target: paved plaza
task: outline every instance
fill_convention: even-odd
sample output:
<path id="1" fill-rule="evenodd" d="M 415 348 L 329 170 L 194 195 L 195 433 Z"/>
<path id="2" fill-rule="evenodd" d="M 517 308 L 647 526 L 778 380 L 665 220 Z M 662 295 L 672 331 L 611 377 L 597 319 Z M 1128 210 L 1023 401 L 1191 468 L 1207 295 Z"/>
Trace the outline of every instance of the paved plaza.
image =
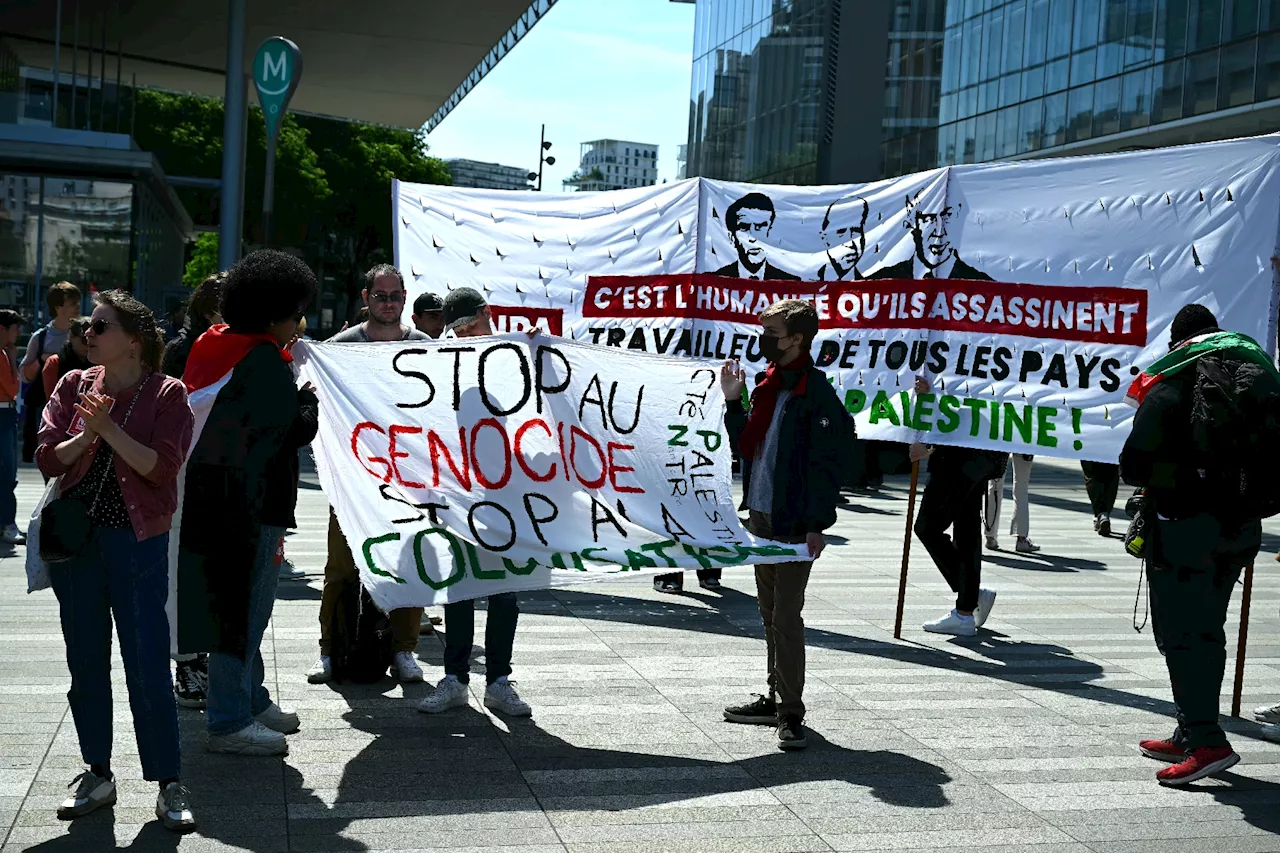
<path id="1" fill-rule="evenodd" d="M 960 850 L 1098 853 L 1280 851 L 1280 746 L 1259 740 L 1252 721 L 1226 723 L 1243 763 L 1186 791 L 1160 788 L 1153 779 L 1159 765 L 1138 755 L 1137 739 L 1171 732 L 1169 684 L 1149 631 L 1132 628 L 1140 564 L 1124 554 L 1120 540 L 1095 537 L 1078 466 L 1037 459 L 1032 482 L 1032 538 L 1045 549 L 1038 556 L 986 553 L 983 579 L 1000 593 L 987 629 L 969 641 L 925 635 L 919 625 L 946 612 L 952 598 L 920 547 L 913 548 L 903 641 L 891 637 L 906 509 L 906 479 L 892 479 L 880 495 L 851 495 L 808 587 L 808 751 L 783 755 L 771 729 L 722 723 L 721 708 L 763 688 L 764 650 L 750 569 L 728 569 L 721 595 L 692 588 L 679 596 L 658 595 L 645 577 L 522 595 L 514 674 L 535 711 L 532 720 L 500 720 L 480 707 L 483 678 L 473 680 L 472 707 L 429 718 L 414 709 L 430 685 L 312 686 L 303 675 L 315 658 L 327 508 L 313 475 L 305 475 L 297 531 L 286 548 L 309 578 L 282 584 L 263 652 L 273 695 L 298 709 L 304 723 L 284 760 L 206 755 L 201 713 L 181 710 L 185 781 L 192 789 L 201 830 L 179 840 L 154 818 L 155 785 L 142 782 L 121 667 L 113 667 L 119 805 L 69 825 L 54 812 L 82 765 L 65 696 L 69 681 L 53 593 L 25 594 L 22 548 L 0 559 L 0 839 L 2 852 L 85 853 L 118 848 L 136 851 L 477 851 L 500 847 L 524 853 L 770 853 L 838 850 Z M 1280 700 L 1280 524 L 1269 523 L 1255 584 L 1244 709 Z M 440 678 L 443 641 L 424 636 L 418 650 L 430 681 Z M 41 477 L 25 467 L 18 494 L 23 518 L 38 498 Z M 1228 627 L 1231 657 L 1222 707 L 1229 707 L 1239 594 Z"/>

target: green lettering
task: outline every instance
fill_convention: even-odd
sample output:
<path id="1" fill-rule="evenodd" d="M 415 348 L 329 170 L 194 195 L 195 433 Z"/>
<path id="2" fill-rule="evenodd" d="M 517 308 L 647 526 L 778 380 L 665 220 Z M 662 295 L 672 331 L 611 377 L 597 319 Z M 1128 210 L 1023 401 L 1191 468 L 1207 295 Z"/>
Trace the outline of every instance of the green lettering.
<path id="1" fill-rule="evenodd" d="M 958 428 L 960 421 L 958 410 L 960 406 L 960 399 L 951 395 L 941 395 L 938 404 L 939 413 L 943 419 L 937 423 L 937 428 L 940 433 L 949 433 L 954 431 Z"/>
<path id="2" fill-rule="evenodd" d="M 580 551 L 582 558 L 594 562 L 607 564 L 616 563 L 616 561 L 594 557 L 591 552 L 603 552 L 609 549 L 602 547 L 586 547 Z"/>
<path id="3" fill-rule="evenodd" d="M 855 415 L 861 412 L 866 404 L 866 393 L 858 389 L 851 389 L 846 391 L 844 402 L 844 406 L 848 412 Z"/>
<path id="4" fill-rule="evenodd" d="M 716 431 L 698 430 L 697 435 L 703 438 L 705 446 L 709 452 L 715 452 L 721 446 L 722 440 L 722 436 Z"/>
<path id="5" fill-rule="evenodd" d="M 455 536 L 443 528 L 433 528 L 420 531 L 414 537 L 413 550 L 418 573 L 423 582 L 434 590 L 441 590 L 461 580 L 466 574 L 466 557 Z M 449 544 L 450 552 L 453 557 L 453 569 L 451 574 L 439 582 L 434 581 L 427 573 L 422 554 L 422 540 L 429 535 L 439 535 L 445 538 Z"/>
<path id="6" fill-rule="evenodd" d="M 986 405 L 985 401 L 978 399 L 967 398 L 962 401 L 962 405 L 971 410 L 971 416 L 970 435 L 976 438 L 981 422 L 981 411 Z"/>
<path id="7" fill-rule="evenodd" d="M 681 440 L 688 431 L 690 427 L 679 425 L 669 425 L 668 429 L 677 433 L 669 439 L 668 446 L 684 447 L 688 447 L 688 442 Z"/>
<path id="8" fill-rule="evenodd" d="M 675 541 L 669 540 L 664 541 L 644 544 L 640 546 L 641 551 L 655 553 L 666 562 L 667 566 L 671 568 L 678 568 L 678 565 L 674 559 L 665 553 L 665 549 L 677 544 Z"/>
<path id="9" fill-rule="evenodd" d="M 625 549 L 624 552 L 629 562 L 623 568 L 631 570 L 638 570 L 646 568 L 658 568 L 658 563 L 646 555 L 631 549 Z"/>
<path id="10" fill-rule="evenodd" d="M 911 399 L 909 394 L 905 391 L 898 394 L 901 402 L 903 415 L 902 420 L 903 425 L 910 427 L 912 423 Z"/>
<path id="11" fill-rule="evenodd" d="M 492 581 L 503 580 L 506 576 L 504 571 L 500 570 L 484 570 L 480 568 L 479 558 L 476 550 L 476 546 L 468 542 L 466 547 L 473 576 L 478 580 L 487 581 Z"/>
<path id="12" fill-rule="evenodd" d="M 390 541 L 399 541 L 401 537 L 398 532 L 392 532 L 379 537 L 368 538 L 361 547 L 367 567 L 372 574 L 389 578 L 400 584 L 406 584 L 406 581 L 375 565 L 371 551 L 373 546 Z"/>
<path id="13" fill-rule="evenodd" d="M 881 420 L 888 419 L 893 426 L 900 426 L 901 422 L 889 399 L 887 392 L 882 390 L 877 392 L 871 406 L 870 423 L 874 425 Z"/>
<path id="14" fill-rule="evenodd" d="M 1036 421 L 1037 431 L 1036 444 L 1043 447 L 1052 448 L 1058 446 L 1058 439 L 1052 434 L 1056 429 L 1056 424 L 1052 421 L 1058 416 L 1058 409 L 1054 407 L 1036 406 Z"/>
<path id="15" fill-rule="evenodd" d="M 932 405 L 936 399 L 936 395 L 932 393 L 918 395 L 916 402 L 916 409 L 914 423 L 914 429 L 925 431 L 932 429 L 933 425 L 931 421 L 933 414 Z"/>
<path id="16" fill-rule="evenodd" d="M 1004 441 L 1008 442 L 1012 441 L 1013 431 L 1016 429 L 1021 439 L 1024 443 L 1030 444 L 1032 440 L 1033 421 L 1032 416 L 1032 406 L 1028 404 L 1022 407 L 1023 411 L 1020 419 L 1017 414 L 1017 407 L 1010 403 L 1006 402 L 1003 407 L 1005 420 L 1004 433 Z"/>
<path id="17" fill-rule="evenodd" d="M 526 576 L 530 574 L 540 565 L 535 558 L 531 558 L 523 565 L 518 565 L 508 558 L 504 557 L 502 560 L 507 571 L 515 575 Z"/>

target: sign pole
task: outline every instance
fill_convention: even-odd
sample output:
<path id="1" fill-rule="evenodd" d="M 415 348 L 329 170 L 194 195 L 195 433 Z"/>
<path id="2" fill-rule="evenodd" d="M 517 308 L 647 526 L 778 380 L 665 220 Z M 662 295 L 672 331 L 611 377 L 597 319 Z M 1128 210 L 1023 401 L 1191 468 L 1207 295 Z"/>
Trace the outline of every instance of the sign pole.
<path id="1" fill-rule="evenodd" d="M 1254 567 L 1251 563 L 1245 570 L 1244 585 L 1242 596 L 1239 633 L 1237 651 L 1235 679 L 1232 702 L 1231 716 L 1236 718 L 1240 716 L 1246 653 L 1247 637 L 1251 600 L 1251 595 Z"/>
<path id="2" fill-rule="evenodd" d="M 289 102 L 299 82 L 302 72 L 302 55 L 296 44 L 280 35 L 265 39 L 257 50 L 254 61 L 254 80 L 265 122 L 267 138 L 264 184 L 262 230 L 262 244 L 270 248 L 274 234 L 274 183 L 278 133 Z"/>
<path id="3" fill-rule="evenodd" d="M 912 539 L 914 516 L 918 485 L 920 463 L 917 459 L 912 464 L 906 525 L 896 614 L 894 630 L 894 639 L 901 639 L 901 632 L 904 613 L 909 557 Z"/>

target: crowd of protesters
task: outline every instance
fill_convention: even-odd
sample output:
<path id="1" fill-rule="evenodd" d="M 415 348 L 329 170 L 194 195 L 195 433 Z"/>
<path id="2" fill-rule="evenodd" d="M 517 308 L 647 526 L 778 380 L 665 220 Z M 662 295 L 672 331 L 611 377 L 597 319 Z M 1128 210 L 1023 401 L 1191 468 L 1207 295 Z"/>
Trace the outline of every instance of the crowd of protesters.
<path id="1" fill-rule="evenodd" d="M 72 686 L 68 695 L 84 765 L 58 815 L 70 820 L 116 802 L 109 667 L 112 621 L 119 639 L 143 776 L 157 785 L 156 815 L 171 830 L 195 827 L 190 791 L 182 783 L 177 707 L 204 709 L 208 751 L 250 756 L 283 755 L 302 722 L 297 712 L 275 702 L 265 684 L 261 647 L 281 578 L 294 576 L 283 555 L 285 535 L 296 526 L 300 451 L 318 434 L 319 400 L 311 385 L 298 386 L 290 362 L 317 287 L 313 272 L 292 255 L 265 250 L 200 283 L 165 335 L 150 309 L 122 291 L 98 293 L 91 317 L 79 318 L 81 293 L 65 281 L 48 289 L 49 324 L 32 335 L 20 363 L 15 350 L 23 318 L 0 309 L 0 531 L 9 545 L 23 544 L 14 498 L 20 434 L 19 398 L 38 415 L 21 452 L 57 483 L 41 515 L 40 543 L 58 604 Z M 1191 392 L 1185 372 L 1162 381 L 1141 405 L 1119 465 L 1086 461 L 1082 466 L 1096 533 L 1108 537 L 1121 479 L 1144 490 L 1153 516 L 1148 568 L 1157 645 L 1167 662 L 1178 712 L 1173 736 L 1141 741 L 1140 751 L 1171 765 L 1157 775 L 1164 784 L 1182 784 L 1224 770 L 1238 761 L 1217 720 L 1225 657 L 1224 625 L 1231 588 L 1261 547 L 1259 516 L 1209 483 L 1189 429 Z M 804 546 L 809 559 L 755 567 L 756 590 L 766 644 L 765 693 L 723 711 L 726 721 L 775 727 L 779 749 L 806 747 L 804 599 L 807 584 L 840 501 L 842 452 L 852 431 L 852 420 L 810 355 L 820 322 L 812 303 L 785 299 L 761 313 L 760 348 L 769 365 L 748 398 L 746 372 L 734 361 L 721 368 L 727 428 L 739 456 L 747 528 L 755 535 Z M 915 444 L 906 455 L 929 470 L 914 531 L 957 597 L 955 607 L 924 631 L 974 637 L 991 615 L 997 593 L 981 583 L 982 547 L 999 548 L 999 518 L 1009 457 L 1005 453 Z M 405 326 L 407 292 L 402 274 L 381 264 L 366 275 L 362 315 L 331 343 L 395 342 L 493 334 L 492 313 L 483 295 L 466 287 L 416 298 Z M 510 678 L 520 604 L 514 592 L 487 598 L 484 706 L 505 715 L 532 714 Z M 342 599 L 360 577 L 336 513 L 331 511 L 318 631 L 320 656 L 306 678 L 315 685 L 334 679 L 333 641 Z M 445 604 L 444 676 L 418 708 L 431 715 L 469 704 L 475 601 Z M 387 671 L 403 683 L 425 680 L 414 651 L 433 621 L 419 607 L 388 613 L 393 650 Z M 1031 456 L 1013 456 L 1014 552 L 1039 552 L 1029 537 Z M 1211 312 L 1197 305 L 1184 308 L 1173 324 L 1171 350 L 1222 339 Z M 1277 376 L 1273 363 L 1233 337 L 1203 355 Z M 870 442 L 866 486 L 879 489 L 892 447 Z M 1280 738 L 1279 706 L 1256 711 L 1267 737 Z M 212 393 L 212 405 L 198 424 L 191 401 Z M 680 591 L 678 573 L 655 580 L 659 592 Z M 720 586 L 719 572 L 698 578 L 708 590 Z M 931 382 L 920 376 L 914 391 L 928 394 Z M 170 571 L 170 538 L 178 555 Z"/>

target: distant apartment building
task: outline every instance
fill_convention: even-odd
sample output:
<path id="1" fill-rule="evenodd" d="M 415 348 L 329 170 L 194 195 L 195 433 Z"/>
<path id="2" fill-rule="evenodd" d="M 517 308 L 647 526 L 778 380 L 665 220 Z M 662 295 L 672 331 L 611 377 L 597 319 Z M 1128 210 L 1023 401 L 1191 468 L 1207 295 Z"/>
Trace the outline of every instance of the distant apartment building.
<path id="1" fill-rule="evenodd" d="M 562 183 L 566 188 L 581 191 L 596 191 L 651 186 L 657 184 L 657 168 L 658 144 L 606 139 L 582 143 L 579 169 Z"/>
<path id="2" fill-rule="evenodd" d="M 532 189 L 529 177 L 530 169 L 458 158 L 445 161 L 450 169 L 454 186 L 459 187 L 526 191 Z"/>

